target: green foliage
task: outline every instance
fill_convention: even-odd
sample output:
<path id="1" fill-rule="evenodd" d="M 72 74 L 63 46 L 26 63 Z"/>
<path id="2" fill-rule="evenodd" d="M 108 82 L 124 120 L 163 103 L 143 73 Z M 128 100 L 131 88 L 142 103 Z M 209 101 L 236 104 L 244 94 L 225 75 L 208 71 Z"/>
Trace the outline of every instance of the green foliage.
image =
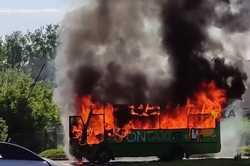
<path id="1" fill-rule="evenodd" d="M 250 145 L 246 146 L 241 148 L 241 153 L 242 153 L 246 156 L 250 156 Z"/>
<path id="2" fill-rule="evenodd" d="M 31 74 L 32 77 L 35 78 L 43 64 L 48 64 L 54 60 L 55 56 L 56 48 L 58 44 L 57 40 L 58 36 L 58 25 L 48 25 L 48 26 L 37 29 L 33 32 L 28 32 L 24 34 L 18 31 L 4 37 L 4 39 L 0 39 L 0 70 L 15 69 L 19 71 L 24 71 Z"/>
<path id="3" fill-rule="evenodd" d="M 0 117 L 3 117 L 6 121 L 9 128 L 9 137 L 15 142 L 37 151 L 43 146 L 43 140 L 40 139 L 46 136 L 46 129 L 51 126 L 55 126 L 59 124 L 59 117 L 56 106 L 53 102 L 52 97 L 52 86 L 46 82 L 42 81 L 38 82 L 36 86 L 34 87 L 32 92 L 30 91 L 33 84 L 32 78 L 28 75 L 22 72 L 13 70 L 8 70 L 4 72 L 0 72 L 0 85 L 1 83 L 0 92 Z"/>
<path id="4" fill-rule="evenodd" d="M 57 112 L 55 111 L 57 110 L 56 105 L 52 102 L 53 100 L 53 92 L 51 86 L 52 85 L 46 84 L 43 82 L 39 82 L 33 90 L 29 100 L 30 101 L 29 105 L 32 109 L 32 115 L 34 118 L 36 127 L 39 128 L 55 126 L 59 123 L 59 117 Z"/>
<path id="5" fill-rule="evenodd" d="M 41 157 L 49 158 L 50 159 L 55 160 L 66 159 L 66 156 L 64 151 L 63 148 L 60 148 L 56 149 L 50 149 L 46 150 L 39 154 Z"/>
<path id="6" fill-rule="evenodd" d="M 245 118 L 243 122 L 244 123 L 244 127 L 249 128 L 249 132 L 250 130 L 250 119 Z"/>
<path id="7" fill-rule="evenodd" d="M 19 69 L 24 66 L 24 65 L 27 60 L 27 56 L 25 53 L 25 46 L 27 45 L 27 41 L 25 37 L 20 33 L 22 32 L 15 32 L 10 35 L 6 35 L 5 37 L 5 41 L 3 44 L 6 56 L 7 65 L 8 66 L 6 67 Z"/>
<path id="8" fill-rule="evenodd" d="M 2 142 L 6 141 L 6 140 L 8 136 L 8 127 L 5 121 L 6 120 L 2 120 L 4 119 L 0 117 L 0 142 Z"/>
<path id="9" fill-rule="evenodd" d="M 246 118 L 244 118 L 243 121 L 243 128 L 242 137 L 244 138 L 246 146 L 247 145 L 249 145 L 250 143 L 250 119 Z"/>
<path id="10" fill-rule="evenodd" d="M 58 44 L 57 40 L 58 36 L 57 32 L 58 26 L 59 25 L 49 25 L 45 28 L 41 28 L 34 31 L 33 33 L 29 32 L 25 35 L 26 39 L 30 44 L 29 45 L 28 44 L 26 49 L 28 58 L 26 69 L 28 71 L 32 74 L 33 77 L 35 77 L 43 64 L 47 63 L 54 60 L 55 56 L 56 48 Z"/>
<path id="11" fill-rule="evenodd" d="M 56 107 L 52 100 L 53 92 L 53 87 L 52 82 L 54 74 L 48 73 L 49 70 L 53 73 L 54 67 L 52 66 L 55 56 L 56 48 L 58 44 L 57 40 L 58 36 L 58 25 L 47 25 L 49 26 L 39 28 L 32 32 L 23 33 L 21 32 L 14 32 L 10 35 L 6 35 L 0 39 L 0 116 L 6 121 L 8 128 L 8 137 L 14 142 L 25 146 L 37 152 L 45 148 L 49 145 L 48 132 L 47 128 L 55 128 L 59 123 L 59 115 Z M 36 79 L 41 68 L 46 63 L 46 67 L 38 79 Z M 35 80 L 39 80 L 38 81 L 34 87 Z"/>
<path id="12" fill-rule="evenodd" d="M 6 68 L 7 64 L 7 56 L 5 48 L 4 43 L 2 39 L 0 39 L 0 69 L 2 69 Z"/>

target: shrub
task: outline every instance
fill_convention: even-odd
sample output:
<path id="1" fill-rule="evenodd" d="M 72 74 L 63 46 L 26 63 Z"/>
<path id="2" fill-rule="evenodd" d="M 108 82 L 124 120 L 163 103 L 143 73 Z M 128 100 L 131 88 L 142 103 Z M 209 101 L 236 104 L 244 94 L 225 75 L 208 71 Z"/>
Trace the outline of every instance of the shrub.
<path id="1" fill-rule="evenodd" d="M 2 142 L 6 141 L 6 140 L 8 136 L 8 127 L 5 121 L 6 120 L 2 120 L 4 119 L 0 117 L 0 142 Z"/>
<path id="2" fill-rule="evenodd" d="M 32 78 L 29 74 L 16 70 L 9 69 L 5 71 L 0 71 L 0 116 L 5 120 L 8 125 L 8 136 L 11 140 L 11 141 L 28 148 L 35 152 L 40 152 L 48 147 L 47 137 L 46 136 L 48 133 L 48 129 L 52 126 L 56 126 L 60 123 L 58 110 L 56 106 L 53 102 L 53 87 L 48 83 L 44 81 L 39 81 L 34 87 Z"/>
<path id="3" fill-rule="evenodd" d="M 241 150 L 244 155 L 249 156 L 250 156 L 250 145 L 243 147 Z"/>
<path id="4" fill-rule="evenodd" d="M 44 151 L 39 154 L 40 156 L 46 158 L 54 160 L 60 160 L 68 158 L 66 156 L 63 148 L 58 148 L 56 149 L 49 149 Z"/>

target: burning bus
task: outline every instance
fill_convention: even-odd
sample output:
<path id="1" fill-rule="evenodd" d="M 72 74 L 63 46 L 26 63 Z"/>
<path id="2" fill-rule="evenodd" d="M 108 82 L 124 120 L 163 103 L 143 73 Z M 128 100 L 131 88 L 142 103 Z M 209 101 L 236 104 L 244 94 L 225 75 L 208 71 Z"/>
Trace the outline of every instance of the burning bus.
<path id="1" fill-rule="evenodd" d="M 92 162 L 107 162 L 111 159 L 118 156 L 159 156 L 160 159 L 164 160 L 181 159 L 185 153 L 186 157 L 192 154 L 215 153 L 219 152 L 221 147 L 220 140 L 220 119 L 222 114 L 223 106 L 226 101 L 225 91 L 217 87 L 214 81 L 203 84 L 198 92 L 192 97 L 188 98 L 185 105 L 174 108 L 167 105 L 145 104 L 116 104 L 116 105 L 96 103 L 92 101 L 91 96 L 84 96 L 77 99 L 79 113 L 78 116 L 71 116 L 69 119 L 70 133 L 69 131 L 70 138 L 71 154 L 80 159 L 83 157 Z"/>
<path id="2" fill-rule="evenodd" d="M 247 76 L 243 70 L 242 59 L 244 51 L 238 51 L 244 48 L 239 43 L 234 41 L 234 35 L 242 31 L 242 25 L 231 27 L 232 21 L 240 24 L 239 15 L 232 14 L 230 10 L 218 11 L 222 6 L 224 10 L 232 8 L 230 2 L 197 0 L 198 1 L 182 0 L 169 1 L 163 0 L 152 1 L 148 0 L 96 0 L 89 1 L 86 5 L 70 11 L 66 16 L 56 60 L 56 81 L 55 98 L 61 112 L 64 129 L 69 137 L 70 153 L 77 159 L 87 158 L 90 162 L 106 162 L 117 156 L 158 156 L 162 159 L 168 160 L 181 158 L 185 153 L 187 157 L 192 154 L 215 153 L 220 151 L 220 121 L 224 108 L 234 99 L 240 99 L 244 93 Z"/>

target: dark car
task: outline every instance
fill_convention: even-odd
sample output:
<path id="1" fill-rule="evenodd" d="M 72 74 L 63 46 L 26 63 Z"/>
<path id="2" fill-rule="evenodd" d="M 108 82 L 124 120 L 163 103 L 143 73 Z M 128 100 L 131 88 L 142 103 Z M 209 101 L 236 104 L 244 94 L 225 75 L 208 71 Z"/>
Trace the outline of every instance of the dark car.
<path id="1" fill-rule="evenodd" d="M 38 155 L 31 151 L 21 146 L 14 144 L 2 142 L 0 142 L 0 166 L 58 166 L 57 164 L 50 160 L 39 157 Z"/>

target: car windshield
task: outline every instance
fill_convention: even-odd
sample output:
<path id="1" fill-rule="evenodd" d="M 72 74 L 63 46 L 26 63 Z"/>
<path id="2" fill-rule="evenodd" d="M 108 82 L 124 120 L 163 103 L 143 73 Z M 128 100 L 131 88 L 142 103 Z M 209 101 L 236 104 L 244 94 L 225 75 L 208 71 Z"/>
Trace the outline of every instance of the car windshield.
<path id="1" fill-rule="evenodd" d="M 8 143 L 0 143 L 0 159 L 18 160 L 36 160 L 43 161 L 43 159 L 38 156 L 34 153 L 27 149 L 20 146 Z"/>

